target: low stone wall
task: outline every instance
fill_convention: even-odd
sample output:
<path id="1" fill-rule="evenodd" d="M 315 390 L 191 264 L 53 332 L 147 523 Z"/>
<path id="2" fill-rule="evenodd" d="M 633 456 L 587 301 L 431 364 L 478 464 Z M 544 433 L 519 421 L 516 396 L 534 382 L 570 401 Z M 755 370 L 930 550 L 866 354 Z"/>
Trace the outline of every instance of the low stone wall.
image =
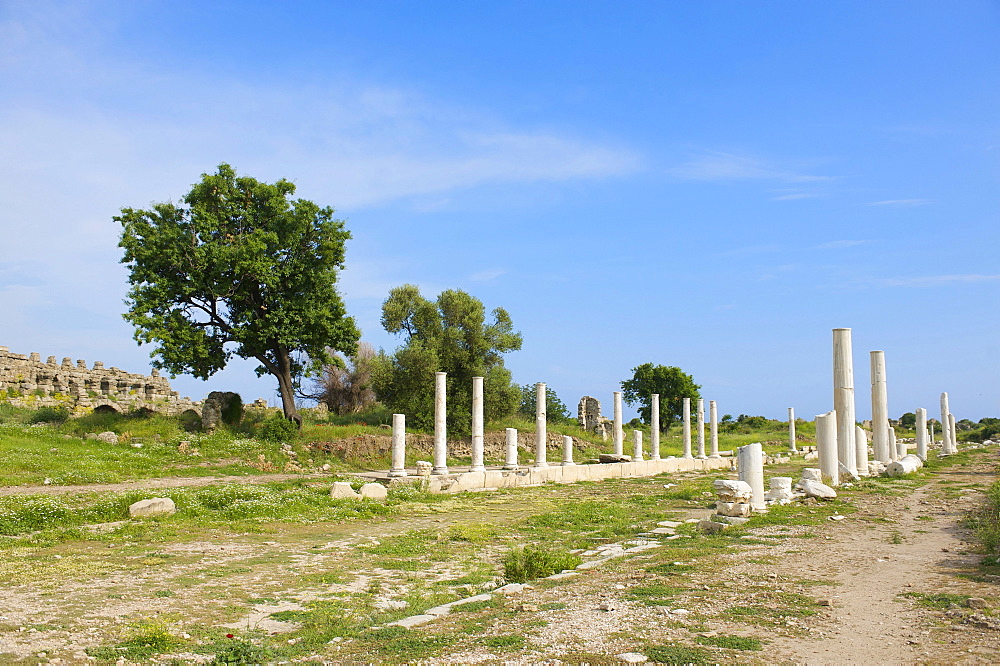
<path id="1" fill-rule="evenodd" d="M 389 484 L 425 483 L 428 491 L 434 493 L 455 493 L 481 490 L 541 485 L 547 483 L 572 483 L 580 481 L 595 481 L 612 478 L 647 477 L 670 472 L 705 471 L 716 469 L 730 469 L 732 460 L 721 458 L 695 459 L 668 458 L 667 459 L 607 464 L 587 464 L 567 465 L 551 464 L 547 467 L 534 467 L 524 466 L 516 470 L 488 470 L 484 472 L 468 472 L 390 479 Z"/>
<path id="2" fill-rule="evenodd" d="M 43 363 L 38 352 L 27 355 L 11 353 L 7 346 L 0 346 L 0 398 L 23 407 L 65 406 L 78 416 L 98 408 L 126 412 L 142 408 L 165 414 L 175 414 L 190 410 L 200 413 L 199 404 L 171 390 L 168 380 L 153 369 L 151 376 L 126 372 L 116 367 L 105 368 L 103 362 L 97 360 L 90 369 L 83 359 L 75 361 L 66 356 L 59 364 L 55 356 L 51 356 Z"/>

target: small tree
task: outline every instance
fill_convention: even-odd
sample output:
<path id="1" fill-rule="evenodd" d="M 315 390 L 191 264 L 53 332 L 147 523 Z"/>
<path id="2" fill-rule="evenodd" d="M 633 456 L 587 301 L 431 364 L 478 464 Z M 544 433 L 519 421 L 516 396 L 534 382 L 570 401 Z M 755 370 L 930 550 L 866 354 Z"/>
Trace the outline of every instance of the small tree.
<path id="1" fill-rule="evenodd" d="M 909 429 L 915 428 L 916 424 L 916 417 L 915 413 L 909 412 L 902 414 L 898 421 L 899 425 L 904 428 Z"/>
<path id="2" fill-rule="evenodd" d="M 554 423 L 566 422 L 571 418 L 567 407 L 558 397 L 555 391 L 546 385 L 546 421 Z M 522 417 L 533 420 L 536 414 L 537 392 L 535 384 L 527 384 L 521 387 L 521 401 L 517 412 Z"/>
<path id="3" fill-rule="evenodd" d="M 323 365 L 319 375 L 313 382 L 312 391 L 302 392 L 303 397 L 313 399 L 325 405 L 334 414 L 341 415 L 361 412 L 375 403 L 376 399 L 372 384 L 372 367 L 376 354 L 374 348 L 366 342 L 360 342 L 356 351 L 345 359 L 335 352 L 331 352 L 332 362 Z"/>
<path id="4" fill-rule="evenodd" d="M 379 400 L 399 412 L 407 414 L 407 422 L 426 429 L 433 425 L 434 372 L 447 372 L 448 427 L 463 432 L 470 430 L 472 379 L 475 375 L 484 377 L 484 415 L 487 421 L 508 416 L 518 408 L 519 390 L 503 363 L 502 354 L 520 349 L 522 341 L 520 333 L 515 332 L 509 314 L 502 308 L 493 309 L 493 323 L 486 323 L 486 312 L 482 302 L 462 290 L 443 291 L 434 302 L 424 299 L 415 285 L 405 285 L 392 289 L 382 308 L 382 324 L 388 332 L 405 336 L 405 343 L 392 354 L 380 353 L 374 364 L 374 387 Z"/>
<path id="5" fill-rule="evenodd" d="M 216 174 L 204 174 L 178 206 L 171 203 L 155 203 L 151 210 L 124 208 L 114 219 L 122 224 L 123 263 L 130 269 L 126 319 L 134 325 L 136 342 L 154 344 L 153 365 L 174 375 L 187 372 L 204 380 L 223 368 L 232 356 L 258 360 L 257 376 L 269 373 L 277 379 L 285 417 L 301 424 L 296 408 L 294 378 L 301 373 L 305 356 L 319 363 L 329 362 L 329 350 L 354 351 L 359 335 L 352 318 L 348 317 L 336 287 L 337 271 L 343 267 L 345 241 L 351 236 L 341 220 L 334 219 L 334 210 L 303 199 L 290 200 L 296 186 L 282 179 L 270 185 L 248 177 L 237 177 L 233 167 L 221 163 Z"/>
<path id="6" fill-rule="evenodd" d="M 646 363 L 632 369 L 634 378 L 621 382 L 623 398 L 628 405 L 639 403 L 639 415 L 644 423 L 650 424 L 651 412 L 652 394 L 659 394 L 660 408 L 660 430 L 666 433 L 673 421 L 683 417 L 683 397 L 691 398 L 692 403 L 700 397 L 699 391 L 700 386 L 694 383 L 693 378 L 677 367 Z"/>

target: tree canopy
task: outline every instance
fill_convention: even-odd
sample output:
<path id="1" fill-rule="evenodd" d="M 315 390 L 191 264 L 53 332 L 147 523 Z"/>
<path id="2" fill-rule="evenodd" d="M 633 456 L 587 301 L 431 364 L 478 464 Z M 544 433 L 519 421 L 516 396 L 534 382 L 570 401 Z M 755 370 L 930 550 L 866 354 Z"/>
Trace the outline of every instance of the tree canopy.
<path id="1" fill-rule="evenodd" d="M 700 386 L 694 383 L 692 376 L 685 373 L 678 367 L 646 363 L 632 369 L 633 375 L 631 379 L 621 382 L 623 400 L 630 405 L 639 403 L 639 415 L 644 423 L 650 424 L 651 412 L 652 394 L 659 394 L 660 407 L 660 431 L 667 431 L 672 423 L 683 416 L 683 397 L 691 398 L 692 403 L 700 397 Z"/>
<path id="2" fill-rule="evenodd" d="M 179 204 L 155 203 L 149 211 L 124 207 L 114 219 L 122 224 L 123 260 L 130 271 L 126 318 L 134 326 L 136 342 L 154 344 L 153 365 L 174 375 L 186 373 L 205 379 L 222 369 L 233 356 L 258 360 L 257 375 L 270 374 L 276 377 L 286 418 L 299 422 L 294 400 L 294 381 L 309 358 L 318 363 L 329 362 L 331 349 L 353 354 L 360 336 L 335 287 L 339 269 L 343 268 L 345 242 L 350 236 L 342 221 L 334 218 L 334 210 L 303 199 L 291 200 L 296 186 L 283 179 L 269 185 L 249 177 L 238 177 L 232 166 L 222 163 L 215 174 L 204 174 Z"/>
<path id="3" fill-rule="evenodd" d="M 568 408 L 559 398 L 552 388 L 546 385 L 546 422 L 558 423 L 570 421 L 570 414 Z M 518 415 L 527 419 L 534 420 L 536 414 L 537 392 L 535 384 L 526 384 L 520 388 L 520 405 L 518 409 Z"/>
<path id="4" fill-rule="evenodd" d="M 415 285 L 406 284 L 392 289 L 382 308 L 382 324 L 387 332 L 405 336 L 404 344 L 391 355 L 381 353 L 375 362 L 374 387 L 379 400 L 398 412 L 407 414 L 408 423 L 427 429 L 433 425 L 434 372 L 447 372 L 448 427 L 464 432 L 470 429 L 472 377 L 484 376 L 484 413 L 487 421 L 511 415 L 518 407 L 521 392 L 512 382 L 510 372 L 504 367 L 502 354 L 520 349 L 522 342 L 521 334 L 514 331 L 510 316 L 502 307 L 492 310 L 492 323 L 487 323 L 485 308 L 481 301 L 461 290 L 446 290 L 434 301 L 426 300 Z"/>

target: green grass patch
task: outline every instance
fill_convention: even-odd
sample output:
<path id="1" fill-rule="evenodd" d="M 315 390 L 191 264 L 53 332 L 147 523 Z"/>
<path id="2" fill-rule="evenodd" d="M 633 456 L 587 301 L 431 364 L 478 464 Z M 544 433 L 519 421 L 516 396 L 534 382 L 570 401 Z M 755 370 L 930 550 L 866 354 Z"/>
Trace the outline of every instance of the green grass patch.
<path id="1" fill-rule="evenodd" d="M 763 646 L 763 641 L 757 638 L 728 635 L 697 636 L 694 641 L 703 645 L 734 650 L 753 651 L 761 650 Z"/>
<path id="2" fill-rule="evenodd" d="M 715 663 L 711 653 L 701 648 L 691 647 L 676 643 L 667 643 L 647 646 L 643 652 L 651 661 L 666 664 L 704 664 Z"/>
<path id="3" fill-rule="evenodd" d="M 675 597 L 687 591 L 687 588 L 658 584 L 652 584 L 630 588 L 625 594 L 626 598 L 638 601 L 649 606 L 661 606 L 670 605 L 673 601 Z"/>
<path id="4" fill-rule="evenodd" d="M 525 636 L 518 634 L 508 634 L 506 635 L 492 636 L 483 639 L 483 644 L 492 649 L 500 651 L 510 651 L 524 648 L 527 642 Z"/>
<path id="5" fill-rule="evenodd" d="M 504 578 L 507 582 L 516 583 L 521 583 L 548 576 L 566 569 L 573 569 L 582 561 L 579 556 L 568 553 L 557 552 L 546 548 L 527 545 L 520 548 L 516 548 L 508 552 L 503 561 Z"/>
<path id="6" fill-rule="evenodd" d="M 969 598 L 969 595 L 964 595 L 944 593 L 931 593 L 907 592 L 900 596 L 915 599 L 920 605 L 937 610 L 947 610 L 954 606 L 964 607 Z"/>

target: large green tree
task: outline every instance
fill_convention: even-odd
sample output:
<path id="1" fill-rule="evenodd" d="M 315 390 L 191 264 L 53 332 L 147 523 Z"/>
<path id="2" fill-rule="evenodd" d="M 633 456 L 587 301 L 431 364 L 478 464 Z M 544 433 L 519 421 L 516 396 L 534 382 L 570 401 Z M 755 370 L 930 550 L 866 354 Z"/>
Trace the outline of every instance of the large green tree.
<path id="1" fill-rule="evenodd" d="M 561 423 L 570 422 L 570 414 L 568 409 L 552 388 L 546 385 L 546 422 Z M 520 387 L 520 405 L 517 412 L 519 416 L 533 421 L 536 415 L 537 389 L 535 384 L 528 384 Z"/>
<path id="2" fill-rule="evenodd" d="M 398 412 L 407 414 L 408 423 L 427 429 L 433 425 L 434 372 L 447 372 L 448 427 L 465 433 L 470 429 L 472 377 L 484 376 L 484 411 L 487 421 L 511 415 L 519 406 L 520 392 L 503 363 L 502 354 L 520 349 L 522 342 L 521 334 L 514 331 L 510 315 L 502 308 L 493 309 L 491 323 L 487 322 L 485 308 L 481 301 L 461 290 L 446 290 L 434 302 L 424 298 L 416 286 L 407 284 L 392 289 L 382 308 L 382 323 L 386 331 L 406 337 L 404 343 L 392 354 L 381 353 L 375 365 L 374 386 L 378 399 Z"/>
<path id="3" fill-rule="evenodd" d="M 230 165 L 222 163 L 215 174 L 204 174 L 179 205 L 158 202 L 148 210 L 125 208 L 114 219 L 122 224 L 123 260 L 130 271 L 126 318 L 134 327 L 137 342 L 154 344 L 153 365 L 174 375 L 186 373 L 205 379 L 222 369 L 233 356 L 258 360 L 257 375 L 272 374 L 277 380 L 285 417 L 300 423 L 295 404 L 295 378 L 300 375 L 307 358 L 316 363 L 330 362 L 330 350 L 354 353 L 360 333 L 348 315 L 336 287 L 338 272 L 343 267 L 345 244 L 350 235 L 332 209 L 303 199 L 291 199 L 296 186 L 283 179 L 271 184 L 238 175 Z"/>
<path id="4" fill-rule="evenodd" d="M 660 394 L 660 430 L 666 433 L 672 422 L 683 417 L 683 397 L 691 398 L 693 404 L 700 396 L 700 386 L 694 383 L 692 376 L 683 372 L 680 368 L 672 366 L 655 365 L 646 363 L 632 369 L 633 378 L 621 382 L 623 398 L 628 405 L 640 404 L 638 411 L 643 422 L 650 425 L 652 394 Z"/>

